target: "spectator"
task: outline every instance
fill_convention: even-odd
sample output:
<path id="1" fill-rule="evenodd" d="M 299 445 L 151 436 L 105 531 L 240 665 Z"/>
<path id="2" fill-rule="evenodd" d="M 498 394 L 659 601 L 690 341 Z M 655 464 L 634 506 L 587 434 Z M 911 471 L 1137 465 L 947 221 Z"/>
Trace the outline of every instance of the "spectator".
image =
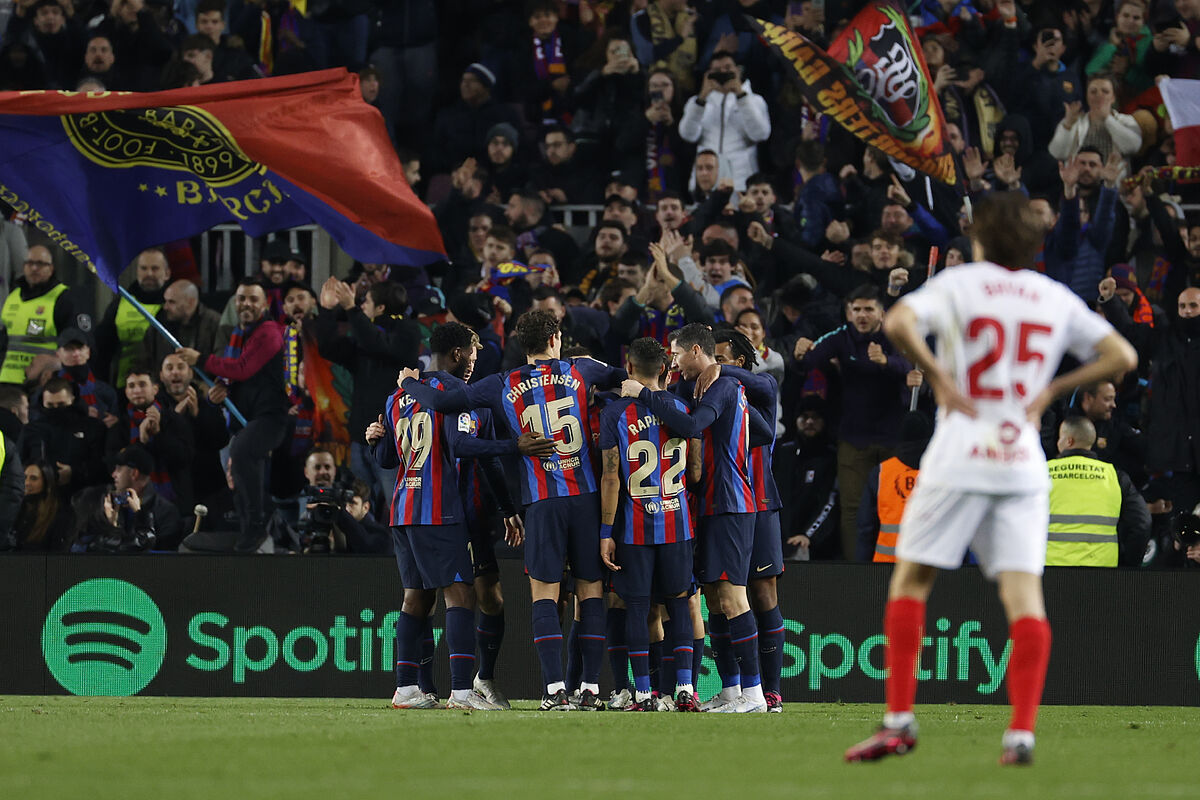
<path id="1" fill-rule="evenodd" d="M 1081 103 L 1077 100 L 1068 102 L 1065 107 L 1066 113 L 1056 128 L 1048 147 L 1050 154 L 1061 161 L 1071 160 L 1086 146 L 1096 149 L 1102 162 L 1114 151 L 1124 156 L 1131 156 L 1140 150 L 1142 143 L 1141 127 L 1131 115 L 1119 113 L 1114 107 L 1116 95 L 1113 79 L 1108 73 L 1090 75 L 1087 82 L 1086 93 L 1088 109 L 1086 114 L 1081 114 Z"/>
<path id="2" fill-rule="evenodd" d="M 575 204 L 596 202 L 600 198 L 598 191 L 600 180 L 593 165 L 605 162 L 597 159 L 591 161 L 591 165 L 578 152 L 574 134 L 565 126 L 555 125 L 546 129 L 543 135 L 542 146 L 543 161 L 532 169 L 531 184 L 546 204 Z"/>
<path id="3" fill-rule="evenodd" d="M 492 302 L 488 295 L 473 293 L 462 293 L 449 297 L 447 321 L 460 323 L 472 329 L 480 339 L 480 348 L 474 369 L 469 382 L 474 383 L 486 376 L 500 372 L 504 351 L 504 347 L 497 333 L 491 325 L 492 319 Z"/>
<path id="4" fill-rule="evenodd" d="M 727 52 L 714 53 L 698 94 L 687 101 L 679 127 L 680 134 L 685 141 L 697 144 L 698 148 L 713 150 L 722 163 L 721 176 L 731 178 L 735 187 L 743 186 L 746 179 L 758 170 L 757 144 L 766 141 L 770 134 L 770 121 L 765 99 L 751 91 L 750 82 L 742 80 L 742 72 L 733 55 Z"/>
<path id="5" fill-rule="evenodd" d="M 305 263 L 305 257 L 283 238 L 277 238 L 267 243 L 262 247 L 260 255 L 260 273 L 254 280 L 265 292 L 268 304 L 268 318 L 282 324 L 286 324 L 283 303 L 287 284 Z M 236 296 L 231 296 L 227 302 L 220 320 L 222 331 L 228 331 L 238 324 L 239 314 Z"/>
<path id="6" fill-rule="evenodd" d="M 549 250 L 553 254 L 564 283 L 577 284 L 579 277 L 578 265 L 579 247 L 571 235 L 553 226 L 547 211 L 547 204 L 537 192 L 526 189 L 509 196 L 504 215 L 518 237 L 515 246 L 527 252 L 536 247 Z"/>
<path id="7" fill-rule="evenodd" d="M 1155 37 L 1145 23 L 1146 5 L 1143 0 L 1119 0 L 1116 4 L 1116 23 L 1109 33 L 1108 40 L 1096 48 L 1084 71 L 1089 77 L 1106 71 L 1114 75 L 1116 86 L 1125 100 L 1131 99 L 1153 85 L 1152 75 L 1146 71 L 1146 57 Z"/>
<path id="8" fill-rule="evenodd" d="M 572 110 L 569 91 L 575 79 L 571 74 L 577 58 L 590 44 L 591 35 L 572 24 L 560 21 L 557 3 L 552 0 L 530 0 L 527 5 L 527 18 L 530 35 L 525 40 L 527 44 L 516 49 L 509 67 L 513 95 L 525 105 L 525 119 L 545 126 L 568 122 Z"/>
<path id="9" fill-rule="evenodd" d="M 614 315 L 610 328 L 613 338 L 621 345 L 646 336 L 653 338 L 666 345 L 671 332 L 687 324 L 697 322 L 711 325 L 714 317 L 700 295 L 696 293 L 678 271 L 678 267 L 668 267 L 665 271 L 661 266 L 651 265 L 635 295 L 624 300 Z M 677 233 L 669 233 L 660 240 L 669 257 L 682 246 Z"/>
<path id="10" fill-rule="evenodd" d="M 218 351 L 220 316 L 216 311 L 201 304 L 199 292 L 195 284 L 186 280 L 175 280 L 163 290 L 162 308 L 154 315 L 182 346 L 198 350 L 202 359 Z M 142 340 L 142 347 L 147 364 L 161 364 L 166 356 L 174 351 L 175 347 L 155 328 L 147 327 Z"/>
<path id="11" fill-rule="evenodd" d="M 183 535 L 182 521 L 175 506 L 156 493 L 150 478 L 153 467 L 153 458 L 137 445 L 124 448 L 117 456 L 112 471 L 113 486 L 92 486 L 74 499 L 74 512 L 77 523 L 77 536 L 71 547 L 72 552 L 139 552 L 151 549 L 170 551 L 177 550 Z"/>
<path id="12" fill-rule="evenodd" d="M 125 90 L 130 88 L 131 84 L 124 71 L 117 66 L 114 46 L 110 36 L 104 33 L 92 31 L 89 35 L 83 57 L 83 68 L 75 82 L 80 85 L 86 82 L 94 82 L 99 85 L 100 90 Z"/>
<path id="13" fill-rule="evenodd" d="M 282 326 L 268 316 L 268 296 L 261 283 L 250 278 L 240 281 L 235 296 L 239 324 L 232 332 L 223 356 L 209 355 L 202 366 L 211 375 L 226 379 L 209 390 L 208 399 L 216 404 L 229 397 L 247 421 L 233 435 L 230 451 L 235 501 L 239 510 L 240 528 L 236 541 L 228 543 L 235 553 L 255 553 L 266 538 L 266 512 L 264 490 L 268 460 L 272 451 L 282 443 L 286 428 L 287 396 L 283 381 Z M 193 348 L 181 348 L 176 352 L 190 365 L 195 366 L 201 354 Z"/>
<path id="14" fill-rule="evenodd" d="M 553 314 L 559 321 L 564 351 L 572 347 L 584 347 L 589 354 L 597 357 L 603 354 L 602 333 L 594 327 L 596 311 L 585 306 L 566 306 L 561 294 L 553 288 L 543 286 L 534 291 L 532 310 L 547 311 Z M 517 365 L 525 363 L 526 355 L 515 335 L 507 338 L 502 368 L 513 369 Z"/>
<path id="15" fill-rule="evenodd" d="M 681 261 L 680 265 L 687 279 L 695 290 L 699 292 L 709 307 L 715 312 L 720 310 L 721 297 L 724 291 L 732 286 L 739 285 L 748 286 L 747 282 L 740 276 L 734 274 L 734 262 L 737 256 L 736 249 L 723 239 L 716 239 L 700 246 L 699 255 L 699 269 L 695 263 Z"/>
<path id="16" fill-rule="evenodd" d="M 81 25 L 75 17 L 73 4 L 51 0 L 38 0 L 32 4 L 16 2 L 4 37 L 7 42 L 21 41 L 33 50 L 33 56 L 45 66 L 46 78 L 45 89 L 73 89 L 82 64 L 82 56 L 85 46 Z"/>
<path id="17" fill-rule="evenodd" d="M 1057 443 L 1058 457 L 1047 462 L 1051 479 L 1049 528 L 1046 566 L 1141 567 L 1151 532 L 1151 519 L 1146 504 L 1127 474 L 1100 459 L 1092 449 L 1096 439 L 1096 430 L 1086 417 L 1070 417 L 1061 424 Z"/>
<path id="18" fill-rule="evenodd" d="M 801 561 L 836 558 L 839 552 L 839 491 L 837 481 L 837 447 L 827 425 L 826 404 L 820 396 L 809 394 L 801 400 L 796 421 L 797 436 L 794 448 L 777 447 L 774 465 L 782 489 L 792 499 L 781 508 L 781 530 L 785 540 L 785 554 L 788 559 Z"/>
<path id="19" fill-rule="evenodd" d="M 593 252 L 583 259 L 582 275 L 576 282 L 563 275 L 564 281 L 569 284 L 577 283 L 580 289 L 586 296 L 597 291 L 604 282 L 617 276 L 618 263 L 629 247 L 629 232 L 622 223 L 613 221 L 602 221 L 593 231 Z"/>
<path id="20" fill-rule="evenodd" d="M 185 508 L 189 508 L 193 498 L 191 483 L 191 467 L 196 439 L 190 418 L 176 413 L 173 406 L 159 401 L 158 371 L 141 362 L 130 367 L 130 376 L 124 388 L 127 403 L 118 416 L 118 421 L 108 430 L 106 452 L 112 455 L 130 445 L 137 445 L 153 460 L 152 469 L 147 474 L 158 495 L 171 502 L 179 500 Z"/>
<path id="21" fill-rule="evenodd" d="M 501 196 L 508 196 L 514 192 L 523 189 L 527 181 L 527 171 L 524 165 L 520 163 L 517 157 L 519 142 L 518 131 L 512 124 L 501 122 L 491 127 L 486 134 L 486 159 L 485 164 L 492 183 Z"/>
<path id="22" fill-rule="evenodd" d="M 645 80 L 630 43 L 622 31 L 608 31 L 600 42 L 604 44 L 605 62 L 603 66 L 590 72 L 573 88 L 571 101 L 575 110 L 570 124 L 576 134 L 584 161 L 591 164 L 615 164 L 616 140 L 619 134 L 632 124 L 643 97 Z"/>
<path id="23" fill-rule="evenodd" d="M 637 176 L 638 194 L 651 203 L 656 203 L 666 196 L 682 193 L 687 183 L 686 177 L 689 149 L 678 132 L 678 121 L 681 116 L 682 100 L 672 73 L 664 69 L 651 70 L 646 82 L 646 94 L 643 113 L 629 117 L 616 133 L 614 159 L 623 173 Z"/>
<path id="24" fill-rule="evenodd" d="M 97 328 L 96 335 L 97 342 L 96 365 L 102 377 L 119 389 L 124 386 L 125 376 L 130 366 L 140 355 L 141 344 L 151 323 L 124 296 L 118 295 L 110 303 Z M 165 249 L 159 247 L 143 249 L 135 259 L 136 278 L 129 290 L 131 295 L 153 315 L 163 307 L 165 287 L 170 280 L 171 273 Z"/>
<path id="25" fill-rule="evenodd" d="M 797 341 L 793 354 L 803 372 L 819 369 L 829 377 L 832 363 L 836 358 L 841 401 L 841 419 L 838 432 L 838 481 L 841 499 L 841 528 L 842 558 L 850 560 L 855 552 L 857 512 L 865 482 L 871 467 L 892 456 L 895 432 L 899 430 L 904 405 L 902 399 L 906 376 L 913 366 L 894 350 L 882 332 L 883 302 L 879 289 L 864 285 L 846 298 L 846 324 L 815 342 L 803 337 Z"/>
<path id="26" fill-rule="evenodd" d="M 177 505 L 185 515 L 190 512 L 195 501 L 205 502 L 225 488 L 225 476 L 220 464 L 220 452 L 229 441 L 228 428 L 221 408 L 208 401 L 194 383 L 195 377 L 192 368 L 177 354 L 169 353 L 162 360 L 158 375 L 158 383 L 161 388 L 157 398 L 161 408 L 173 410 L 174 414 L 190 424 L 193 435 L 194 451 L 185 459 L 175 459 L 171 471 L 172 480 L 178 496 Z"/>
<path id="27" fill-rule="evenodd" d="M 76 307 L 68 287 L 57 278 L 50 250 L 41 244 L 30 247 L 23 268 L 23 276 L 14 282 L 14 288 L 5 301 L 0 317 L 8 333 L 8 343 L 0 373 L 0 383 L 22 384 L 26 378 L 26 369 L 39 353 L 52 353 L 56 348 L 56 334 L 71 327 L 90 331 L 92 324 L 91 316 Z"/>
<path id="28" fill-rule="evenodd" d="M 225 82 L 225 78 L 217 75 L 214 70 L 214 66 L 217 47 L 209 37 L 200 33 L 188 36 L 179 46 L 179 58 L 196 69 L 197 85 Z"/>
<path id="29" fill-rule="evenodd" d="M 698 152 L 696 156 L 689 186 L 689 191 L 694 202 L 703 202 L 715 191 L 721 178 L 721 160 L 717 153 L 710 149 L 703 149 Z"/>
<path id="30" fill-rule="evenodd" d="M 666 191 L 659 197 L 655 210 L 655 219 L 657 226 L 656 236 L 660 239 L 669 232 L 675 231 L 684 232 L 686 217 L 682 195 L 675 191 Z"/>
<path id="31" fill-rule="evenodd" d="M 362 481 L 354 481 L 350 488 L 352 495 L 335 517 L 335 525 L 342 533 L 346 542 L 346 551 L 352 554 L 392 554 L 392 541 L 389 527 L 377 522 L 371 514 L 372 507 L 371 490 L 367 484 Z"/>
<path id="32" fill-rule="evenodd" d="M 172 43 L 161 30 L 152 12 L 142 0 L 113 0 L 107 12 L 93 30 L 107 37 L 123 77 L 123 84 L 114 85 L 106 82 L 107 88 L 140 91 L 149 91 L 157 88 L 158 75 L 173 53 Z"/>
<path id="33" fill-rule="evenodd" d="M 35 410 L 37 418 L 26 426 L 21 443 L 22 461 L 52 463 L 56 468 L 58 482 L 65 495 L 72 496 L 103 478 L 105 474 L 104 459 L 106 430 L 102 422 L 89 416 L 81 402 L 77 402 L 73 384 L 68 379 L 55 377 L 47 381 L 41 392 L 39 407 Z"/>
<path id="34" fill-rule="evenodd" d="M 252 62 L 244 49 L 230 46 L 224 33 L 226 26 L 226 5 L 224 0 L 199 0 L 195 7 L 194 25 L 195 33 L 205 35 L 215 47 L 211 67 L 216 81 L 242 80 L 257 77 Z"/>
<path id="35" fill-rule="evenodd" d="M 697 13 L 685 0 L 651 0 L 644 9 L 637 11 L 631 19 L 631 28 L 636 55 L 643 66 L 651 70 L 665 70 L 672 76 L 680 91 L 691 91 L 695 84 L 694 73 L 697 61 L 697 40 L 695 32 Z"/>
<path id="36" fill-rule="evenodd" d="M 1175 10 L 1179 17 L 1160 27 L 1154 35 L 1151 46 L 1146 55 L 1146 68 L 1150 75 L 1164 74 L 1178 78 L 1193 78 L 1200 73 L 1200 48 L 1195 41 L 1200 34 L 1200 2 L 1196 0 L 1175 0 Z"/>
<path id="37" fill-rule="evenodd" d="M 750 287 L 742 283 L 732 282 L 721 292 L 719 303 L 720 315 L 720 321 L 732 324 L 738 313 L 743 310 L 754 308 L 755 299 L 754 294 Z"/>
<path id="38" fill-rule="evenodd" d="M 74 536 L 74 518 L 71 506 L 57 488 L 57 470 L 50 464 L 40 462 L 26 465 L 24 469 L 24 495 L 13 527 L 16 549 L 61 552 L 67 551 Z"/>
<path id="39" fill-rule="evenodd" d="M 794 209 L 794 221 L 799 230 L 801 243 L 810 248 L 816 248 L 825 237 L 826 228 L 840 212 L 843 204 L 840 186 L 834 177 L 826 172 L 825 153 L 823 145 L 816 141 L 802 141 L 796 145 L 794 161 L 799 180 L 799 187 Z"/>
<path id="40" fill-rule="evenodd" d="M 765 328 L 762 313 L 755 307 L 746 307 L 737 312 L 731 319 L 733 326 L 746 336 L 756 350 L 758 361 L 753 371 L 770 373 L 776 380 L 777 384 L 782 384 L 785 373 L 785 365 L 782 355 L 768 347 L 765 341 Z"/>
<path id="41" fill-rule="evenodd" d="M 369 60 L 380 72 L 380 94 L 378 103 L 397 141 L 409 143 L 422 152 L 426 152 L 429 144 L 430 126 L 439 74 L 438 65 L 438 3 L 434 0 L 410 0 L 401 4 L 384 3 L 376 6 L 377 21 L 373 27 L 371 39 L 373 48 Z"/>
<path id="42" fill-rule="evenodd" d="M 1068 103 L 1079 103 L 1081 83 L 1076 73 L 1061 61 L 1065 48 L 1062 30 L 1051 27 L 1040 29 L 1036 34 L 1033 46 L 1034 53 L 1031 61 L 1015 69 L 1005 100 L 1006 106 L 1023 114 L 1030 122 L 1034 150 L 1042 150 L 1048 146 L 1054 133 L 1055 124 L 1061 119 Z"/>
<path id="43" fill-rule="evenodd" d="M 901 521 L 907 500 L 918 479 L 920 460 L 932 435 L 930 420 L 920 412 L 909 412 L 902 420 L 895 456 L 875 466 L 868 474 L 857 516 L 857 542 L 855 560 L 861 562 L 896 563 L 895 549 Z"/>
<path id="44" fill-rule="evenodd" d="M 476 158 L 482 162 L 486 153 L 487 135 L 498 123 L 507 123 L 517 128 L 520 124 L 519 116 L 509 107 L 497 102 L 492 95 L 496 82 L 496 76 L 490 68 L 477 62 L 469 65 L 463 73 L 459 85 L 459 102 L 438 112 L 434 125 L 434 133 L 424 159 L 431 173 L 447 173 L 468 158 Z"/>
<path id="45" fill-rule="evenodd" d="M 403 311 L 408 307 L 404 287 L 390 282 L 374 284 L 361 304 L 356 307 L 353 294 L 348 285 L 331 276 L 321 287 L 316 325 L 317 338 L 322 356 L 346 368 L 353 375 L 355 390 L 351 399 L 348 428 L 351 434 L 351 472 L 374 489 L 373 501 L 378 508 L 390 501 L 395 478 L 379 469 L 363 441 L 362 435 L 396 387 L 396 376 L 402 368 L 417 366 L 422 336 L 417 323 L 404 317 Z M 338 336 L 338 320 L 346 320 L 349 335 Z"/>
<path id="46" fill-rule="evenodd" d="M 91 357 L 93 341 L 90 334 L 73 327 L 65 330 L 58 337 L 57 355 L 62 368 L 56 373 L 57 377 L 65 378 L 73 384 L 75 392 L 83 403 L 89 416 L 99 419 L 110 428 L 116 421 L 116 416 L 119 406 L 116 392 L 110 384 L 97 378 L 91 363 Z"/>

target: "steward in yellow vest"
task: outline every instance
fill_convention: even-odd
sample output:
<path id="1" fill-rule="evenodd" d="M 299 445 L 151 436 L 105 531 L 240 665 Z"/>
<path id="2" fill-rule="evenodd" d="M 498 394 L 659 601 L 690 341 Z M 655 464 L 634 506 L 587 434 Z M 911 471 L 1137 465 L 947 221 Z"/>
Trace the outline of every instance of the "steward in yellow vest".
<path id="1" fill-rule="evenodd" d="M 13 289 L 0 310 L 0 319 L 8 332 L 8 344 L 0 370 L 0 383 L 21 384 L 26 380 L 26 369 L 38 354 L 53 354 L 56 350 L 58 333 L 72 326 L 88 332 L 93 326 L 90 314 L 78 313 L 73 303 L 69 287 L 59 281 L 54 272 L 54 266 L 49 249 L 38 244 L 30 248 L 23 269 L 23 275 L 15 281 Z"/>
<path id="2" fill-rule="evenodd" d="M 133 363 L 142 359 L 142 342 L 150 323 L 126 298 L 117 295 L 110 304 L 97 328 L 96 336 L 97 342 L 96 365 L 99 376 L 104 380 L 110 380 L 117 389 L 123 388 L 126 376 Z M 143 250 L 135 259 L 137 279 L 129 288 L 130 293 L 154 316 L 162 307 L 164 289 L 170 278 L 170 270 L 165 250 L 156 247 Z"/>
<path id="3" fill-rule="evenodd" d="M 897 455 L 881 463 L 868 475 L 857 517 L 857 539 L 855 560 L 892 563 L 896 561 L 895 550 L 904 509 L 917 481 L 920 459 L 932 433 L 932 426 L 926 416 L 919 412 L 909 412 L 902 421 Z"/>
<path id="4" fill-rule="evenodd" d="M 1087 417 L 1071 417 L 1059 425 L 1059 456 L 1047 462 L 1051 481 L 1049 527 L 1046 566 L 1093 566 L 1097 567 L 1140 566 L 1150 534 L 1151 520 L 1145 502 L 1128 477 L 1109 463 L 1102 461 L 1092 450 L 1096 436 L 1092 422 Z"/>

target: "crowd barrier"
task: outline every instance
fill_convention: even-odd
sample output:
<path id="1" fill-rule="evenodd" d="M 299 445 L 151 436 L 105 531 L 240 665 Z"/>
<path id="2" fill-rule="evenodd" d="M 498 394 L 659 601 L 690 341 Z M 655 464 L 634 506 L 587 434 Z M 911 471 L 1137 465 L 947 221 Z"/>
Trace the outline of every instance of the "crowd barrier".
<path id="1" fill-rule="evenodd" d="M 394 629 L 402 593 L 393 560 L 379 557 L 292 558 L 47 556 L 16 554 L 0 558 L 5 620 L 0 651 L 0 693 L 213 696 L 389 697 L 393 689 Z M 1059 569 L 1048 572 L 1045 583 L 1054 641 L 1044 700 L 1053 704 L 1198 705 L 1200 698 L 1200 577 L 1193 572 L 1139 572 Z M 793 565 L 780 580 L 779 593 L 786 624 L 782 692 L 787 701 L 883 701 L 882 617 L 889 569 L 879 565 L 812 564 Z M 930 602 L 920 672 L 920 702 L 1006 702 L 1003 675 L 1009 652 L 1003 614 L 992 587 L 972 568 L 941 575 Z M 530 640 L 530 600 L 519 562 L 501 561 L 507 606 L 507 633 L 497 673 L 499 685 L 510 697 L 537 697 L 541 692 L 537 659 Z M 439 689 L 449 691 L 440 610 L 437 619 Z M 712 660 L 706 657 L 698 692 L 704 697 L 720 688 Z"/>

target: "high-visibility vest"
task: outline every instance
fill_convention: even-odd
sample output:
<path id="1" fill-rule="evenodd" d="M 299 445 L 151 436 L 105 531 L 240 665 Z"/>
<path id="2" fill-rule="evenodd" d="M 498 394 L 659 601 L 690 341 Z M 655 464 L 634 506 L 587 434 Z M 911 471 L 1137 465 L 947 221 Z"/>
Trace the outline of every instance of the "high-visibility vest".
<path id="1" fill-rule="evenodd" d="M 919 470 L 908 466 L 897 457 L 893 457 L 880 464 L 879 484 L 877 495 L 877 514 L 881 525 L 872 561 L 894 563 L 896 559 L 896 546 L 901 521 L 907 500 L 915 486 Z"/>
<path id="2" fill-rule="evenodd" d="M 69 287 L 60 283 L 41 296 L 28 300 L 22 299 L 23 288 L 16 290 L 9 295 L 0 311 L 0 319 L 8 330 L 8 348 L 0 372 L 0 383 L 23 384 L 26 377 L 26 369 L 36 356 L 42 353 L 54 353 L 57 348 L 57 331 L 54 320 L 55 307 L 58 299 Z"/>
<path id="3" fill-rule="evenodd" d="M 121 297 L 119 302 L 115 319 L 115 325 L 119 343 L 118 368 L 115 385 L 119 388 L 124 386 L 125 378 L 139 353 L 143 337 L 150 325 L 149 320 L 140 313 L 126 297 Z M 152 314 L 156 314 L 163 305 L 143 303 L 143 307 Z"/>
<path id="4" fill-rule="evenodd" d="M 1116 470 L 1111 464 L 1089 457 L 1075 455 L 1048 461 L 1051 480 L 1050 515 L 1046 562 L 1046 566 L 1084 566 L 1117 567 L 1119 555 L 1117 527 L 1122 501 L 1122 494 Z"/>

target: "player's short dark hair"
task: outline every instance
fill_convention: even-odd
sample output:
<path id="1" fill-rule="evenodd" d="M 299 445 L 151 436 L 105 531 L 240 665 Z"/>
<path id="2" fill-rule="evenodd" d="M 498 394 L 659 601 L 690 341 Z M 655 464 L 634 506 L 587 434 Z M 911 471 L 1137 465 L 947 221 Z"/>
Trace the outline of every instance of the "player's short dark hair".
<path id="1" fill-rule="evenodd" d="M 154 371 L 150 363 L 144 360 L 138 359 L 133 362 L 126 371 L 126 378 L 135 375 L 147 375 L 151 382 L 156 385 L 160 383 L 159 373 Z"/>
<path id="2" fill-rule="evenodd" d="M 705 355 L 711 357 L 715 356 L 715 342 L 712 330 L 707 326 L 701 323 L 691 323 L 680 328 L 677 332 L 674 340 L 682 350 L 688 351 L 694 346 L 698 346 Z"/>
<path id="3" fill-rule="evenodd" d="M 407 290 L 402 284 L 392 281 L 384 281 L 370 285 L 367 294 L 375 305 L 384 307 L 387 314 L 393 316 L 402 314 L 408 305 Z"/>
<path id="4" fill-rule="evenodd" d="M 879 288 L 875 284 L 866 283 L 857 287 L 847 294 L 844 302 L 848 306 L 859 300 L 874 301 L 883 307 L 883 297 Z"/>
<path id="5" fill-rule="evenodd" d="M 516 250 L 517 238 L 515 231 L 510 227 L 505 225 L 493 225 L 487 234 L 487 238 L 494 238 L 499 240 Z"/>
<path id="6" fill-rule="evenodd" d="M 627 357 L 631 366 L 636 374 L 643 377 L 660 376 L 667 362 L 667 353 L 659 341 L 651 337 L 643 337 L 635 340 L 630 344 L 627 353 Z"/>
<path id="7" fill-rule="evenodd" d="M 43 393 L 55 394 L 64 390 L 68 391 L 74 396 L 76 393 L 75 385 L 72 381 L 65 377 L 54 377 L 49 379 L 42 388 Z"/>
<path id="8" fill-rule="evenodd" d="M 518 320 L 514 332 L 516 339 L 527 354 L 543 353 L 548 349 L 551 339 L 561 330 L 558 318 L 549 311 L 532 310 L 524 313 Z"/>
<path id="9" fill-rule="evenodd" d="M 226 5 L 225 0 L 200 0 L 196 7 L 195 14 L 197 17 L 201 14 L 216 11 L 221 13 L 223 20 L 226 15 Z"/>
<path id="10" fill-rule="evenodd" d="M 1031 207 L 1029 199 L 1019 192 L 1008 191 L 989 194 L 977 204 L 974 213 L 974 222 L 971 228 L 971 238 L 979 243 L 987 260 L 1009 268 L 1033 268 L 1038 250 L 1042 247 L 1043 235 L 1040 221 Z"/>
<path id="11" fill-rule="evenodd" d="M 722 239 L 713 239 L 715 240 L 701 246 L 700 251 L 700 260 L 702 265 L 707 263 L 710 258 L 715 257 L 726 257 L 731 263 L 735 263 L 737 259 L 737 251 L 726 241 Z"/>
<path id="12" fill-rule="evenodd" d="M 757 355 L 753 346 L 745 335 L 730 326 L 718 326 L 713 332 L 714 344 L 726 343 L 730 344 L 732 356 L 735 361 L 740 357 L 743 361 L 742 367 L 749 370 L 758 364 Z"/>
<path id="13" fill-rule="evenodd" d="M 181 42 L 178 52 L 182 54 L 191 51 L 207 51 L 215 53 L 216 49 L 216 45 L 211 38 L 204 34 L 196 33 L 188 36 Z"/>
<path id="14" fill-rule="evenodd" d="M 430 349 L 433 354 L 446 355 L 457 348 L 464 349 L 470 348 L 477 337 L 476 333 L 469 327 L 457 322 L 446 322 L 435 328 L 430 337 Z"/>

